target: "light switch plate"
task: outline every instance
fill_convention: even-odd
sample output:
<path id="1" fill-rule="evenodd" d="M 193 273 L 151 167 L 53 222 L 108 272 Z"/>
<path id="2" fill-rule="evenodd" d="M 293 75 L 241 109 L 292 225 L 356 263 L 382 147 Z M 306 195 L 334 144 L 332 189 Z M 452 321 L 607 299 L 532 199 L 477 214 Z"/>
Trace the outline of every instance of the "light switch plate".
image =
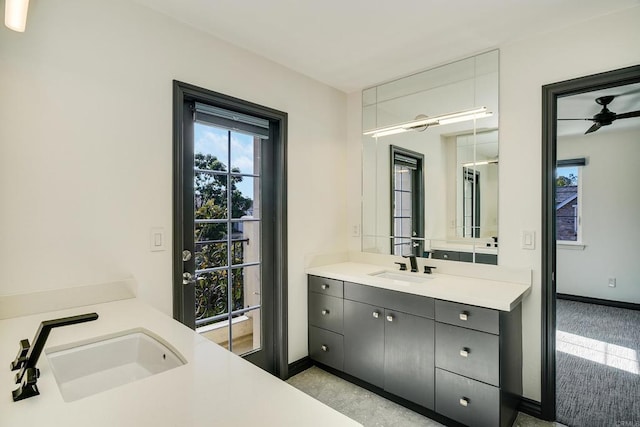
<path id="1" fill-rule="evenodd" d="M 164 228 L 160 227 L 153 227 L 150 231 L 150 250 L 153 252 L 166 250 L 166 242 Z"/>
<path id="2" fill-rule="evenodd" d="M 525 230 L 526 231 L 522 231 L 521 241 L 521 245 L 523 249 L 534 250 L 535 248 L 535 231 L 531 231 Z"/>

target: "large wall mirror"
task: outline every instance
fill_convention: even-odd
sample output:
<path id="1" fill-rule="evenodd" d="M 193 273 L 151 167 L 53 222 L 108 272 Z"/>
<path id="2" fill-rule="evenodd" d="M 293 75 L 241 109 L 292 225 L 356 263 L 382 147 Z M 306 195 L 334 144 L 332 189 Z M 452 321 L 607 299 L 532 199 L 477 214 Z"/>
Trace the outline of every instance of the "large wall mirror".
<path id="1" fill-rule="evenodd" d="M 406 256 L 411 255 L 459 261 L 497 264 L 498 242 L 498 124 L 499 52 L 495 50 L 367 89 L 362 92 L 363 134 L 362 251 Z"/>

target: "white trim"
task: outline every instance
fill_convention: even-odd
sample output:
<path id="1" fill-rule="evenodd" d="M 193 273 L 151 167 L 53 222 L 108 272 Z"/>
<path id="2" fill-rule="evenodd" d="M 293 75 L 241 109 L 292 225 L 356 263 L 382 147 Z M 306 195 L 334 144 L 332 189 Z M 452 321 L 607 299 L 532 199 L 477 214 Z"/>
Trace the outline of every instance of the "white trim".
<path id="1" fill-rule="evenodd" d="M 557 241 L 556 244 L 557 249 L 578 250 L 583 250 L 587 247 L 586 246 L 585 244 L 581 242 L 565 241 Z"/>
<path id="2" fill-rule="evenodd" d="M 229 323 L 228 320 L 226 320 L 196 328 L 196 333 L 202 333 L 207 332 L 225 327 L 227 327 Z M 232 318 L 232 325 L 249 320 L 249 316 L 244 315 Z"/>

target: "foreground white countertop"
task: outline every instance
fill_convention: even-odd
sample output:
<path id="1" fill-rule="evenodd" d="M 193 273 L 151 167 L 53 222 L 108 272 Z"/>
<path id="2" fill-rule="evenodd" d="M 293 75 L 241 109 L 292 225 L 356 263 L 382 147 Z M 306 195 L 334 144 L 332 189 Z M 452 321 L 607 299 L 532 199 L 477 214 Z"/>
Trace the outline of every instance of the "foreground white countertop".
<path id="1" fill-rule="evenodd" d="M 379 265 L 349 262 L 334 264 L 310 268 L 306 269 L 307 274 L 356 283 L 445 300 L 505 311 L 512 311 L 530 291 L 531 286 L 526 284 L 467 277 L 436 273 L 429 275 L 422 273 L 401 272 L 390 268 L 386 268 Z M 421 277 L 428 278 L 427 283 L 414 283 L 406 281 L 388 279 L 372 276 L 371 274 L 384 271 L 391 271 L 411 277 Z"/>
<path id="2" fill-rule="evenodd" d="M 1 320 L 0 327 L 0 426 L 110 426 L 173 426 L 177 427 L 200 426 L 358 426 L 361 425 L 208 340 L 162 313 L 134 299 L 125 300 Z M 148 329 L 172 344 L 187 359 L 187 364 L 150 377 L 72 402 L 64 402 L 44 352 L 37 363 L 41 373 L 38 383 L 40 395 L 14 403 L 10 392 L 18 386 L 14 382 L 15 372 L 9 371 L 9 364 L 16 356 L 20 339 L 28 338 L 31 343 L 40 321 L 97 311 L 100 317 L 96 321 L 53 329 L 44 349 L 139 327 Z"/>

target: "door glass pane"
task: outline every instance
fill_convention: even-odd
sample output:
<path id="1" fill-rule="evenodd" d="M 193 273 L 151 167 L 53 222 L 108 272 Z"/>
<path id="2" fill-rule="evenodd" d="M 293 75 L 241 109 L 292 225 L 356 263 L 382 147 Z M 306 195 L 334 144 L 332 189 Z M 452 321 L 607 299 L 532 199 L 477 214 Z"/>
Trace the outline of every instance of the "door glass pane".
<path id="1" fill-rule="evenodd" d="M 232 208 L 232 218 L 236 219 L 246 217 L 257 217 L 259 210 L 254 208 L 259 205 L 259 178 L 255 178 L 247 176 L 231 176 L 232 184 L 232 198 L 231 202 Z"/>
<path id="2" fill-rule="evenodd" d="M 203 173 L 194 173 L 194 209 L 195 219 L 227 219 L 227 205 L 226 176 L 214 176 Z M 220 183 L 222 177 L 224 184 Z"/>
<path id="3" fill-rule="evenodd" d="M 231 148 L 230 152 L 231 166 L 231 172 L 253 175 L 259 175 L 260 173 L 259 167 L 260 163 L 260 149 L 261 139 L 245 134 L 231 131 Z"/>
<path id="4" fill-rule="evenodd" d="M 201 326 L 213 323 L 214 322 L 204 320 L 209 318 L 227 313 L 228 301 L 227 285 L 228 285 L 227 273 L 226 269 L 208 273 L 196 273 L 196 325 Z"/>
<path id="5" fill-rule="evenodd" d="M 260 166 L 261 139 L 206 124 L 197 123 L 194 128 L 195 148 L 194 167 L 195 249 L 196 279 L 196 330 L 205 337 L 238 354 L 243 354 L 261 348 L 261 260 L 261 225 L 259 219 L 260 193 Z"/>
<path id="6" fill-rule="evenodd" d="M 229 156 L 228 143 L 228 131 L 224 129 L 196 122 L 194 126 L 194 137 L 195 167 L 201 169 L 228 171 L 227 165 Z"/>
<path id="7" fill-rule="evenodd" d="M 196 271 L 222 266 L 226 266 L 227 262 L 227 241 L 208 241 L 206 242 L 196 242 L 195 247 L 195 265 Z"/>
<path id="8" fill-rule="evenodd" d="M 232 250 L 233 264 L 235 265 L 259 262 L 260 260 L 260 250 L 261 246 L 260 239 L 261 230 L 260 229 L 260 221 L 241 221 L 233 224 L 237 232 L 234 232 L 235 237 L 232 246 Z"/>

